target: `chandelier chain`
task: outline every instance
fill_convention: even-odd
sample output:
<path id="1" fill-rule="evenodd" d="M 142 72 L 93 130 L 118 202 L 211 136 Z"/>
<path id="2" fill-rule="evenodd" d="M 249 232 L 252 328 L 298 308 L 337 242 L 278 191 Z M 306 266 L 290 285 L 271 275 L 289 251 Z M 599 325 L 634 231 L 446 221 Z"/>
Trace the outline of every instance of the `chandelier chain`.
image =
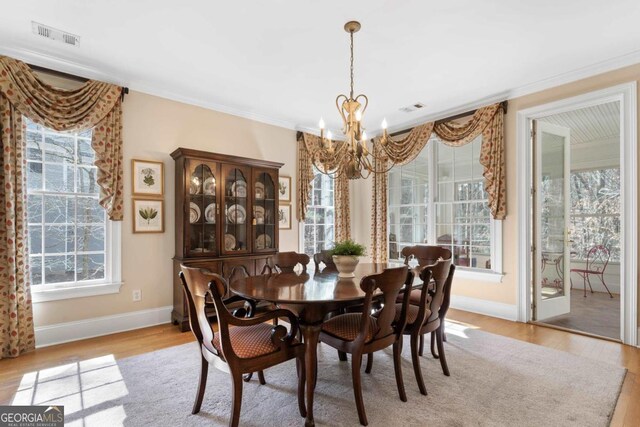
<path id="1" fill-rule="evenodd" d="M 353 43 L 353 31 L 350 31 L 350 77 L 351 81 L 350 92 L 350 98 L 353 99 L 354 95 L 354 64 Z"/>

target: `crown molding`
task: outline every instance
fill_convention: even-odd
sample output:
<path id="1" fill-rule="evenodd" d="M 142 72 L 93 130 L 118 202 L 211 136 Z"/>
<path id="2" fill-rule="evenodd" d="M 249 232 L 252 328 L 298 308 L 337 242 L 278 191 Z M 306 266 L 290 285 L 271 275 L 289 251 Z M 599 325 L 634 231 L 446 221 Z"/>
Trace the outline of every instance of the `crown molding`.
<path id="1" fill-rule="evenodd" d="M 287 129 L 298 130 L 293 122 L 248 111 L 203 99 L 181 95 L 156 85 L 135 81 L 116 80 L 112 77 L 118 74 L 115 70 L 109 74 L 94 68 L 39 52 L 21 48 L 11 48 L 4 46 L 0 46 L 0 54 L 9 56 L 31 64 L 91 79 L 99 80 L 127 87 L 131 90 L 219 112 Z"/>
<path id="2" fill-rule="evenodd" d="M 208 109 L 279 127 L 311 133 L 318 134 L 318 129 L 301 125 L 285 119 L 270 116 L 210 101 L 205 99 L 178 94 L 157 85 L 136 81 L 117 80 L 112 77 L 119 74 L 113 69 L 108 73 L 68 60 L 55 57 L 44 53 L 22 48 L 13 48 L 0 45 L 0 54 L 6 55 L 40 66 L 88 78 L 101 80 L 128 87 L 133 90 L 171 100 Z M 487 105 L 527 95 L 635 64 L 640 63 L 640 49 L 627 54 L 615 57 L 518 87 L 503 91 L 444 110 L 415 117 L 410 120 L 397 124 L 389 128 L 389 132 L 395 132 L 405 130 L 423 123 L 463 113 Z M 375 128 L 370 133 L 372 137 L 381 133 L 382 128 Z"/>

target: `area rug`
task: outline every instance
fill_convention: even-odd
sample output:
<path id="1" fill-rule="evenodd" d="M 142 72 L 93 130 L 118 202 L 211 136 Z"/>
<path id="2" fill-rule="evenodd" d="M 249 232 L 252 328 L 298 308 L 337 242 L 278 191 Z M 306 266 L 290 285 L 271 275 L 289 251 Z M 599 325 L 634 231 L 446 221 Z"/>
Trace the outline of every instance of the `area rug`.
<path id="1" fill-rule="evenodd" d="M 391 350 L 376 353 L 373 372 L 369 375 L 363 373 L 363 394 L 370 426 L 608 426 L 626 371 L 620 367 L 579 357 L 563 352 L 452 324 L 448 329 L 447 356 L 452 376 L 443 375 L 438 361 L 425 354 L 421 361 L 429 396 L 420 395 L 413 374 L 408 345 L 403 350 L 403 373 L 408 399 L 405 404 L 399 400 L 395 384 Z M 226 426 L 230 415 L 231 387 L 229 375 L 211 367 L 202 411 L 195 416 L 190 413 L 198 382 L 199 362 L 198 346 L 195 342 L 117 361 L 110 355 L 25 375 L 13 404 L 64 404 L 67 426 Z M 297 410 L 295 364 L 291 362 L 265 371 L 267 385 L 259 385 L 256 378 L 245 384 L 240 423 L 244 426 L 300 426 L 304 423 Z M 349 362 L 339 362 L 337 352 L 325 345 L 319 347 L 319 369 L 314 409 L 316 424 L 323 426 L 359 426 L 352 388 Z"/>

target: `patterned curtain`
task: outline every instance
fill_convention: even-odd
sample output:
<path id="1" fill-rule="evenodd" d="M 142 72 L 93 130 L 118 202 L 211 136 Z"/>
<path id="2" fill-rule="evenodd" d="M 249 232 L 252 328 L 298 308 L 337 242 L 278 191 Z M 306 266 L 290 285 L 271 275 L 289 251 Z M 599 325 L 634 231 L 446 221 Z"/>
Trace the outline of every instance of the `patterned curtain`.
<path id="1" fill-rule="evenodd" d="M 351 232 L 350 203 L 349 180 L 346 174 L 340 174 L 334 181 L 335 224 L 335 241 L 342 241 L 351 238 Z"/>
<path id="2" fill-rule="evenodd" d="M 312 163 L 305 146 L 304 137 L 302 133 L 298 132 L 297 136 L 298 150 L 297 184 L 297 190 L 298 194 L 297 201 L 297 216 L 299 221 L 305 221 L 307 209 L 311 195 L 313 175 Z"/>
<path id="3" fill-rule="evenodd" d="M 93 129 L 92 145 L 95 150 L 101 196 L 100 204 L 105 208 L 110 219 L 122 220 L 123 210 L 121 100 L 121 88 L 111 84 L 89 81 L 76 90 L 64 90 L 55 88 L 40 81 L 25 63 L 0 55 L 0 141 L 2 168 L 0 183 L 2 190 L 0 197 L 0 358 L 15 357 L 35 347 L 28 259 L 28 239 L 26 223 L 26 166 L 23 115 L 37 123 L 59 131 L 69 131 Z"/>
<path id="4" fill-rule="evenodd" d="M 483 135 L 480 157 L 480 163 L 484 167 L 485 189 L 488 194 L 489 205 L 493 218 L 499 220 L 504 219 L 506 215 L 506 202 L 504 140 L 504 111 L 502 104 L 498 103 L 478 109 L 469 120 L 464 123 L 451 122 L 437 123 L 426 123 L 416 127 L 409 132 L 406 137 L 392 143 L 389 158 L 397 165 L 405 164 L 413 160 L 424 148 L 428 142 L 433 130 L 446 145 L 457 147 L 470 143 L 479 135 Z M 372 184 L 372 222 L 371 239 L 372 243 L 371 254 L 373 262 L 386 262 L 388 256 L 387 239 L 387 195 L 388 173 L 380 173 L 375 175 Z M 387 170 L 383 166 L 378 170 Z"/>
<path id="5" fill-rule="evenodd" d="M 22 113 L 15 108 L 1 92 L 0 95 L 0 140 L 2 167 L 0 175 L 0 257 L 0 358 L 16 357 L 25 352 L 34 349 L 35 345 L 30 288 L 27 243 L 26 206 L 26 165 Z"/>
<path id="6" fill-rule="evenodd" d="M 0 55 L 0 94 L 19 112 L 38 124 L 60 131 L 74 131 L 93 129 L 92 146 L 96 153 L 95 165 L 98 169 L 97 181 L 101 189 L 101 197 L 100 204 L 105 208 L 110 219 L 116 221 L 123 220 L 123 158 L 122 151 L 121 98 L 122 88 L 111 84 L 89 80 L 77 89 L 71 90 L 58 89 L 40 81 L 30 68 L 23 62 Z"/>

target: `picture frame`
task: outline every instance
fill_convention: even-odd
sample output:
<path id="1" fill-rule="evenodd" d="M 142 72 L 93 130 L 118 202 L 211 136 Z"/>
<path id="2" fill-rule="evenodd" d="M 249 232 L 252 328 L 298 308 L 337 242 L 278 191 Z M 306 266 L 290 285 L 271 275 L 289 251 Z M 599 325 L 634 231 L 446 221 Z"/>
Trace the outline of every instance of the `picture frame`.
<path id="1" fill-rule="evenodd" d="M 291 177 L 285 176 L 279 176 L 278 183 L 278 200 L 285 202 L 291 202 Z"/>
<path id="2" fill-rule="evenodd" d="M 291 220 L 291 215 L 292 211 L 291 209 L 291 205 L 279 205 L 279 230 L 285 230 L 292 229 Z"/>
<path id="3" fill-rule="evenodd" d="M 164 163 L 160 161 L 132 159 L 132 195 L 138 197 L 162 197 L 164 193 Z"/>
<path id="4" fill-rule="evenodd" d="M 133 233 L 164 233 L 164 200 L 150 199 L 146 199 L 132 198 L 133 222 Z"/>

